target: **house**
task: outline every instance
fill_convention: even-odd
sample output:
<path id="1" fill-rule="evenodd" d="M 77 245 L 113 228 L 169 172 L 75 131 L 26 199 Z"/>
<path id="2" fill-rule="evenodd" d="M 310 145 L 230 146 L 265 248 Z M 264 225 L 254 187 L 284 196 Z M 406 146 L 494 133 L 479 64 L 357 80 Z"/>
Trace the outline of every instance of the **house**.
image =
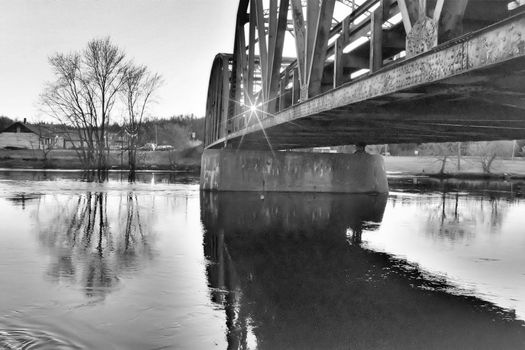
<path id="1" fill-rule="evenodd" d="M 39 128 L 46 130 L 48 134 L 52 136 L 53 140 L 53 148 L 58 149 L 79 149 L 85 147 L 85 142 L 82 142 L 81 135 L 79 134 L 82 130 L 72 128 L 67 126 L 55 124 L 45 124 Z"/>
<path id="2" fill-rule="evenodd" d="M 70 149 L 79 149 L 84 147 L 85 143 L 83 143 L 80 136 L 77 131 L 72 129 L 68 129 L 61 127 L 62 128 L 57 128 L 54 132 L 56 140 L 55 148 Z"/>
<path id="3" fill-rule="evenodd" d="M 57 144 L 57 148 L 72 149 L 80 149 L 84 147 L 85 143 L 86 142 L 83 143 L 79 135 L 73 134 L 65 134 L 61 140 L 63 141 L 58 145 Z"/>
<path id="4" fill-rule="evenodd" d="M 81 135 L 84 134 L 84 129 L 75 129 L 61 126 L 49 129 L 55 137 L 57 141 L 56 140 L 55 148 L 72 149 L 80 149 L 87 146 L 85 139 L 88 136 L 84 135 L 84 141 L 82 141 Z M 106 132 L 105 142 L 108 149 L 124 149 L 127 147 L 128 139 L 126 135 L 122 132 L 117 133 L 113 132 Z"/>
<path id="5" fill-rule="evenodd" d="M 114 149 L 118 150 L 127 149 L 129 142 L 129 135 L 123 130 L 122 130 L 118 132 L 107 132 L 106 135 L 106 139 L 107 147 L 110 149 Z"/>
<path id="6" fill-rule="evenodd" d="M 46 149 L 50 147 L 57 149 L 80 149 L 87 146 L 85 139 L 83 140 L 84 129 L 77 129 L 63 125 L 51 124 L 31 125 L 26 123 L 25 118 L 23 122 L 16 122 L 0 132 L 0 149 Z M 128 136 L 124 131 L 116 132 L 107 132 L 105 137 L 106 145 L 109 149 L 126 149 L 129 141 Z"/>
<path id="7" fill-rule="evenodd" d="M 43 149 L 53 144 L 54 140 L 51 134 L 44 128 L 39 126 L 29 125 L 26 122 L 26 118 L 23 122 L 15 122 L 2 131 L 0 133 L 0 148 L 17 149 Z"/>

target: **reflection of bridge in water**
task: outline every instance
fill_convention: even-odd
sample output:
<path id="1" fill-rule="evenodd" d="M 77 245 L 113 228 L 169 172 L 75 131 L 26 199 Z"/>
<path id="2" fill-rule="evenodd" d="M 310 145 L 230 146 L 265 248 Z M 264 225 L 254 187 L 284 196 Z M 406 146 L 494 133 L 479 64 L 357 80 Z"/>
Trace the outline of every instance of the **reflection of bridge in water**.
<path id="1" fill-rule="evenodd" d="M 207 103 L 205 144 L 208 149 L 231 148 L 249 150 L 287 149 L 348 144 L 412 143 L 512 139 L 525 138 L 524 99 L 525 25 L 522 1 L 496 0 L 361 0 L 353 2 L 342 0 L 305 1 L 295 0 L 239 0 L 233 55 L 217 55 L 212 67 Z M 225 180 L 210 179 L 205 172 L 203 178 L 204 187 L 220 189 Z M 224 163 L 205 156 L 203 164 L 206 171 Z M 251 153 L 248 158 L 265 164 L 267 157 Z M 385 192 L 381 186 L 364 186 L 374 192 Z M 287 168 L 277 167 L 280 173 L 290 173 Z M 234 164 L 247 172 L 250 167 Z M 282 152 L 274 159 L 286 158 Z M 361 168 L 371 167 L 367 162 Z"/>
<path id="2" fill-rule="evenodd" d="M 447 293 L 448 284 L 441 280 L 431 280 L 418 268 L 396 260 L 386 254 L 373 252 L 362 248 L 359 243 L 359 233 L 376 229 L 381 222 L 386 203 L 386 196 L 308 194 L 267 194 L 263 200 L 253 193 L 203 193 L 201 200 L 201 216 L 205 230 L 204 251 L 210 262 L 207 271 L 212 300 L 225 309 L 228 332 L 229 349 L 246 348 L 247 343 L 255 340 L 259 349 L 288 349 L 339 348 L 368 349 L 372 348 L 423 349 L 463 348 L 469 349 L 520 348 L 525 342 L 525 331 L 521 322 L 515 320 L 515 315 L 476 298 L 456 296 Z"/>

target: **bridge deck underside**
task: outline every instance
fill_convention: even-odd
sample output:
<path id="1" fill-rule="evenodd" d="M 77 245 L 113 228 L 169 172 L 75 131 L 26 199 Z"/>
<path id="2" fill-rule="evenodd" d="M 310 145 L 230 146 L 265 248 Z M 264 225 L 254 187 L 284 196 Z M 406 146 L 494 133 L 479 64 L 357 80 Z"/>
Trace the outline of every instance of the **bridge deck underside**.
<path id="1" fill-rule="evenodd" d="M 525 139 L 525 59 L 521 59 L 506 65 L 449 79 L 444 81 L 406 90 L 312 115 L 295 119 L 264 129 L 272 147 L 279 149 L 351 144 L 361 142 L 369 144 L 442 142 L 510 139 Z M 244 136 L 241 147 L 263 149 L 268 147 L 268 141 L 260 130 Z M 228 141 L 238 147 L 242 139 L 242 135 Z M 491 82 L 489 87 L 479 83 L 483 81 Z M 508 88 L 509 84 L 515 85 L 513 89 Z M 522 72 L 517 70 L 521 66 Z"/>
<path id="2" fill-rule="evenodd" d="M 295 106 L 229 135 L 226 142 L 229 146 L 250 149 L 267 149 L 269 142 L 273 149 L 286 149 L 351 144 L 362 142 L 369 144 L 442 142 L 510 139 L 525 139 L 525 17 L 519 16 L 455 42 L 386 68 L 373 75 L 340 87 Z M 225 143 L 223 138 L 209 147 L 222 147 Z"/>

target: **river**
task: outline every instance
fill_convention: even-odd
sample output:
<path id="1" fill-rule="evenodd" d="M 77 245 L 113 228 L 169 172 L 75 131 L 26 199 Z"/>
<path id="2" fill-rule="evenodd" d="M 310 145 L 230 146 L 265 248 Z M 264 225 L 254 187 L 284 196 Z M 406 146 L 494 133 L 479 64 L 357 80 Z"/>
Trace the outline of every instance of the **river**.
<path id="1" fill-rule="evenodd" d="M 440 181 L 424 178 L 390 177 L 391 192 L 387 195 L 260 193 L 199 193 L 197 177 L 170 173 L 139 173 L 136 184 L 127 183 L 125 174 L 113 173 L 105 183 L 85 182 L 79 172 L 0 170 L 0 349 L 514 349 L 525 348 L 525 184 L 518 182 Z"/>

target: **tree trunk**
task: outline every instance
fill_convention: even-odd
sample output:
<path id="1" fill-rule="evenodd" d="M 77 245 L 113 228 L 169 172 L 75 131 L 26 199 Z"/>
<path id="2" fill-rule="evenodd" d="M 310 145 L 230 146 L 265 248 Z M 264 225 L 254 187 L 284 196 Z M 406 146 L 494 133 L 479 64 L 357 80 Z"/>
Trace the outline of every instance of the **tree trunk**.
<path id="1" fill-rule="evenodd" d="M 129 172 L 128 179 L 130 182 L 134 182 L 136 177 L 136 145 L 135 140 L 132 136 L 129 143 L 128 154 L 128 160 Z"/>
<path id="2" fill-rule="evenodd" d="M 489 174 L 491 173 L 491 169 L 494 159 L 495 161 L 496 155 L 497 154 L 492 154 L 488 160 L 486 166 L 486 173 Z"/>
<path id="3" fill-rule="evenodd" d="M 457 145 L 457 172 L 459 173 L 461 170 L 461 142 L 458 142 Z"/>
<path id="4" fill-rule="evenodd" d="M 447 156 L 443 156 L 441 166 L 441 170 L 440 168 L 439 174 L 442 175 L 445 173 L 446 164 L 448 156 L 447 158 Z"/>

